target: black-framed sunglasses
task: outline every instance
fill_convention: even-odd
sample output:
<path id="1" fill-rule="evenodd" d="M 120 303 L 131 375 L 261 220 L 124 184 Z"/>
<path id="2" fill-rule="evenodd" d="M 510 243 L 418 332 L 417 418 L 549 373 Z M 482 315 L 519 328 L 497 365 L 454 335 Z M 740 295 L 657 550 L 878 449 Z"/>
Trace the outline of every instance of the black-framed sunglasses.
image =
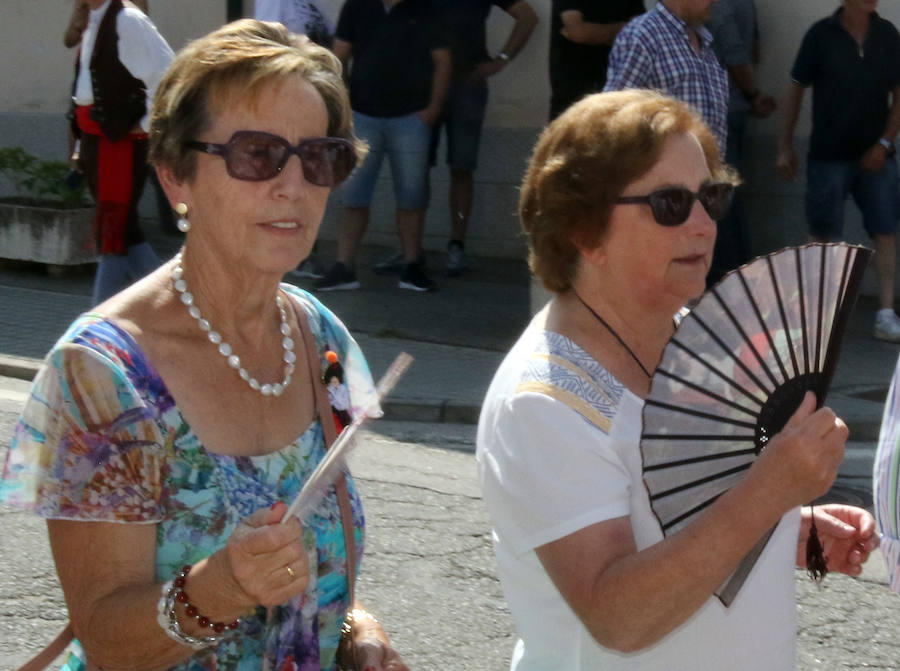
<path id="1" fill-rule="evenodd" d="M 262 181 L 274 178 L 281 172 L 291 155 L 296 154 L 301 162 L 304 178 L 310 183 L 318 186 L 333 187 L 344 181 L 356 166 L 357 156 L 352 143 L 344 138 L 324 137 L 305 139 L 295 146 L 283 137 L 262 131 L 241 130 L 235 132 L 227 143 L 221 144 L 193 141 L 185 142 L 186 147 L 221 157 L 225 160 L 227 173 L 233 178 L 248 181 Z"/>
<path id="2" fill-rule="evenodd" d="M 695 193 L 684 187 L 670 187 L 657 190 L 645 196 L 624 196 L 617 199 L 616 204 L 649 204 L 654 220 L 662 226 L 678 226 L 687 220 L 695 201 L 699 200 L 710 217 L 715 221 L 721 220 L 727 213 L 730 206 L 735 186 L 728 182 L 708 182 L 700 186 L 699 191 Z"/>

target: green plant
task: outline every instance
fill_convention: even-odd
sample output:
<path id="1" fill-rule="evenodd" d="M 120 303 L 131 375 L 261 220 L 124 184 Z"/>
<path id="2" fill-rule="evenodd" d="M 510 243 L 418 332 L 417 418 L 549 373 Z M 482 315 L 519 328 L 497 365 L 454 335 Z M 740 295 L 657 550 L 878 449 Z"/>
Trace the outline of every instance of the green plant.
<path id="1" fill-rule="evenodd" d="M 59 161 L 41 160 L 19 147 L 0 147 L 0 172 L 14 187 L 17 197 L 37 201 L 52 201 L 69 206 L 78 206 L 84 203 L 84 189 L 82 185 L 74 187 L 69 179 L 70 167 L 64 162 Z"/>

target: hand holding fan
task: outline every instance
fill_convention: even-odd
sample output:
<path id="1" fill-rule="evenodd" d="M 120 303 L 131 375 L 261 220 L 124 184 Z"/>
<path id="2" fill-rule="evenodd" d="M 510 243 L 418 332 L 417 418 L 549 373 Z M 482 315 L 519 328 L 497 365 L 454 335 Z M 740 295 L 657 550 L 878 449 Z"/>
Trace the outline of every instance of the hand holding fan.
<path id="1" fill-rule="evenodd" d="M 842 243 L 788 248 L 760 258 L 728 274 L 707 293 L 683 320 L 665 350 L 654 376 L 644 410 L 641 444 L 644 478 L 652 508 L 667 536 L 686 526 L 745 475 L 769 440 L 781 430 L 809 390 L 814 392 L 821 407 L 836 366 L 842 337 L 857 296 L 859 285 L 871 250 Z M 726 607 L 731 603 L 767 542 L 771 532 L 762 539 L 717 594 Z"/>
<path id="2" fill-rule="evenodd" d="M 358 429 L 370 416 L 367 409 L 353 420 L 351 424 L 345 427 L 326 453 L 283 516 L 281 523 L 285 523 L 292 515 L 296 515 L 302 522 L 312 511 L 343 468 L 345 458 L 355 444 L 353 439 Z M 413 361 L 413 357 L 403 351 L 391 364 L 376 386 L 376 396 L 379 403 L 390 392 Z M 331 421 L 329 417 L 321 421 Z"/>

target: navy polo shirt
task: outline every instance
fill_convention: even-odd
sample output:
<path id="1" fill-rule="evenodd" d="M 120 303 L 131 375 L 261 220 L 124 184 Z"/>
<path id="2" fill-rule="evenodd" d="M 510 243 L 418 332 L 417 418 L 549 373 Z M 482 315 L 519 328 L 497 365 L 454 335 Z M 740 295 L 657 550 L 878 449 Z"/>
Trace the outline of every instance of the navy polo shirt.
<path id="1" fill-rule="evenodd" d="M 404 116 L 426 108 L 431 96 L 433 70 L 432 49 L 450 48 L 439 20 L 439 11 L 430 0 L 403 0 L 387 11 L 382 0 L 347 0 L 341 11 L 335 36 L 353 45 L 349 90 L 352 109 L 363 114 L 380 118 Z"/>
<path id="2" fill-rule="evenodd" d="M 815 23 L 805 35 L 791 72 L 792 79 L 801 86 L 813 86 L 812 131 L 808 158 L 815 160 L 857 160 L 878 141 L 886 126 L 889 113 L 889 92 L 900 84 L 900 35 L 894 25 L 873 12 L 868 33 L 861 47 L 839 22 L 843 8 L 839 8 L 834 14 Z"/>

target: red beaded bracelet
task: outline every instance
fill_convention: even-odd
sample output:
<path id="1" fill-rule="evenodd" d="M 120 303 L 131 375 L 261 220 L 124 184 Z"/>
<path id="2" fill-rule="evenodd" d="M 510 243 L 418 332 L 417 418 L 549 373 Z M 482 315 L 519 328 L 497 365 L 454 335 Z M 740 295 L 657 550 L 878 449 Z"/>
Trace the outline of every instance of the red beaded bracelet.
<path id="1" fill-rule="evenodd" d="M 175 601 L 184 605 L 184 610 L 186 615 L 197 620 L 198 625 L 202 628 L 208 627 L 212 629 L 217 633 L 223 633 L 226 629 L 233 630 L 238 628 L 239 624 L 238 620 L 227 623 L 211 621 L 208 617 L 201 615 L 196 607 L 190 603 L 190 598 L 184 589 L 186 582 L 186 578 L 192 568 L 191 565 L 184 565 L 173 581 L 173 588 L 175 591 Z"/>

